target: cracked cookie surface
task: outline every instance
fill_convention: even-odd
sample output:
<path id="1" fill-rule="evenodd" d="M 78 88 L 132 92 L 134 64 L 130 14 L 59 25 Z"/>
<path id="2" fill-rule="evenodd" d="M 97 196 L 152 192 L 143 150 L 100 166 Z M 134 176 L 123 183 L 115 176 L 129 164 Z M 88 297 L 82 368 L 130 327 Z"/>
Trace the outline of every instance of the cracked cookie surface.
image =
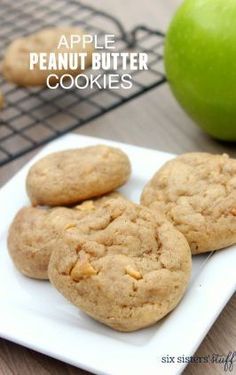
<path id="1" fill-rule="evenodd" d="M 45 205 L 54 206 L 75 204 L 80 201 L 100 196 L 109 193 L 124 184 L 130 176 L 131 170 L 130 162 L 126 154 L 119 149 L 102 145 L 98 145 L 77 149 L 73 149 L 54 153 L 46 156 L 34 164 L 29 171 L 26 182 L 27 192 L 33 205 Z"/>
<path id="2" fill-rule="evenodd" d="M 86 48 L 83 47 L 82 43 L 77 44 L 72 48 L 68 49 L 64 46 L 57 48 L 62 35 L 65 35 L 66 39 L 69 40 L 72 34 L 83 36 L 83 31 L 74 27 L 53 27 L 51 28 L 46 28 L 28 36 L 17 39 L 11 43 L 7 49 L 4 57 L 2 70 L 5 77 L 8 80 L 22 86 L 35 86 L 46 85 L 47 76 L 51 73 L 55 74 L 59 77 L 66 73 L 74 76 L 80 73 L 81 69 L 71 70 L 67 70 L 63 69 L 59 70 L 40 70 L 39 64 L 36 64 L 34 70 L 30 70 L 29 55 L 31 52 L 42 53 L 55 53 L 57 61 L 58 59 L 58 53 L 87 53 L 85 60 L 85 66 L 87 67 L 91 65 L 92 55 L 94 48 L 92 44 L 87 43 Z M 49 83 L 53 83 L 53 78 L 51 78 Z"/>
<path id="3" fill-rule="evenodd" d="M 164 218 L 158 216 L 148 208 L 120 199 L 106 201 L 99 209 L 78 221 L 78 227 L 69 228 L 63 232 L 57 243 L 57 250 L 53 252 L 49 264 L 49 278 L 52 283 L 66 298 L 93 318 L 117 330 L 124 331 L 133 331 L 154 324 L 168 313 L 177 305 L 184 293 L 189 279 L 191 268 L 191 253 L 187 242 L 183 235 L 179 232 Z"/>
<path id="4" fill-rule="evenodd" d="M 236 243 L 236 160 L 230 159 L 228 155 L 214 155 L 206 153 L 188 153 L 180 156 L 166 163 L 153 177 L 144 188 L 141 198 L 141 203 L 146 206 L 164 214 L 188 240 L 192 253 L 196 254 L 213 250 L 217 250 L 231 245 Z"/>
<path id="5" fill-rule="evenodd" d="M 79 205 L 73 208 L 59 207 L 48 209 L 40 207 L 23 207 L 16 215 L 10 227 L 8 237 L 8 247 L 10 255 L 15 265 L 20 272 L 29 277 L 40 279 L 48 279 L 48 265 L 51 254 L 55 247 L 55 241 L 60 232 L 66 228 L 70 228 L 76 225 L 78 220 L 95 210 L 103 203 L 110 199 L 123 198 L 119 193 L 115 192 L 103 197 L 93 200 L 86 201 Z"/>

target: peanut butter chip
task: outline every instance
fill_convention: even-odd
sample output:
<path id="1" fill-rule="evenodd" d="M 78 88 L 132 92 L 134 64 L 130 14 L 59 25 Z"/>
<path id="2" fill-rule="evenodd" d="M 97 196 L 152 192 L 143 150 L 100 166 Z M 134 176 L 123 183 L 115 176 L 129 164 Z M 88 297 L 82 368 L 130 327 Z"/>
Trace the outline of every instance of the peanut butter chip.
<path id="1" fill-rule="evenodd" d="M 143 279 L 142 278 L 142 276 L 140 272 L 136 270 L 131 266 L 127 265 L 129 266 L 126 266 L 125 270 L 128 275 L 136 279 L 137 280 Z"/>
<path id="2" fill-rule="evenodd" d="M 90 263 L 81 261 L 79 260 L 75 265 L 72 270 L 71 272 L 71 276 L 74 281 L 79 281 L 82 279 L 87 278 L 93 275 L 95 275 L 98 273 Z"/>
<path id="3" fill-rule="evenodd" d="M 231 210 L 231 214 L 234 216 L 236 216 L 236 208 L 234 208 Z"/>
<path id="4" fill-rule="evenodd" d="M 76 224 L 74 223 L 70 223 L 66 225 L 64 229 L 64 230 L 68 230 L 76 227 Z"/>
<path id="5" fill-rule="evenodd" d="M 87 200 L 89 201 L 86 201 L 81 204 L 76 206 L 75 208 L 82 211 L 91 211 L 95 209 L 95 206 L 92 200 Z"/>

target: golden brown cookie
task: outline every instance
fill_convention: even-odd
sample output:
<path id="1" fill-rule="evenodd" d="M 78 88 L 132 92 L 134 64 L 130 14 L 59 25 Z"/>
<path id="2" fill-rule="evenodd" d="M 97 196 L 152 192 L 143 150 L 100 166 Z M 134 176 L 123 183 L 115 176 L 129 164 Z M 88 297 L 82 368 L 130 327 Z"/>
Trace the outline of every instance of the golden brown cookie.
<path id="1" fill-rule="evenodd" d="M 93 211 L 98 207 L 109 199 L 124 198 L 118 193 L 115 192 L 93 201 L 86 201 L 79 205 L 73 208 L 58 207 L 50 209 L 45 209 L 41 207 L 24 207 L 17 213 L 9 230 L 8 241 L 8 246 L 9 252 L 14 263 L 20 272 L 29 277 L 40 279 L 48 279 L 48 265 L 51 254 L 55 247 L 55 240 L 62 230 L 67 229 L 76 225 L 78 220 Z"/>
<path id="2" fill-rule="evenodd" d="M 228 155 L 214 155 L 206 153 L 188 153 L 180 156 L 166 163 L 153 177 L 144 188 L 141 199 L 142 204 L 163 213 L 176 227 L 180 231 L 184 234 L 188 241 L 193 254 L 216 250 L 229 246 L 236 243 L 236 160 L 230 159 Z"/>
<path id="3" fill-rule="evenodd" d="M 159 217 L 149 209 L 121 199 L 108 201 L 91 214 L 79 220 L 78 225 L 67 229 L 63 232 L 57 243 L 57 250 L 53 252 L 49 264 L 49 278 L 53 285 L 71 302 L 95 319 L 115 329 L 122 331 L 133 331 L 153 324 L 170 312 L 178 303 L 182 297 L 189 279 L 191 267 L 191 253 L 187 242 L 183 235 L 179 232 L 164 218 Z"/>
<path id="4" fill-rule="evenodd" d="M 67 205 L 109 193 L 125 183 L 129 177 L 131 172 L 131 168 L 129 160 L 125 153 L 118 149 L 102 145 L 64 151 L 50 154 L 37 162 L 32 166 L 28 174 L 26 184 L 27 191 L 33 205 L 48 205 L 52 206 Z"/>
<path id="5" fill-rule="evenodd" d="M 6 79 L 19 85 L 24 86 L 30 86 L 45 85 L 47 77 L 50 73 L 56 73 L 59 77 L 66 73 L 75 76 L 80 73 L 80 70 L 39 70 L 39 64 L 35 65 L 35 70 L 30 70 L 29 65 L 29 53 L 32 52 L 41 53 L 41 52 L 58 54 L 59 53 L 79 53 L 83 52 L 87 53 L 86 60 L 86 67 L 91 66 L 92 54 L 94 48 L 92 44 L 87 44 L 85 49 L 81 43 L 77 44 L 72 48 L 68 49 L 64 46 L 57 48 L 62 35 L 65 35 L 67 40 L 69 40 L 72 34 L 83 36 L 83 31 L 74 27 L 69 26 L 67 27 L 57 27 L 47 28 L 28 36 L 17 39 L 10 44 L 6 51 L 2 67 L 2 72 Z"/>
<path id="6" fill-rule="evenodd" d="M 20 272 L 29 277 L 40 279 L 48 279 L 47 269 L 52 250 L 54 249 L 55 243 L 55 239 L 58 235 L 58 231 L 63 229 L 66 225 L 76 219 L 77 214 L 80 216 L 79 210 L 74 210 L 67 208 L 56 208 L 47 210 L 40 207 L 23 207 L 17 214 L 10 228 L 8 238 L 8 246 L 9 252 L 14 263 Z"/>

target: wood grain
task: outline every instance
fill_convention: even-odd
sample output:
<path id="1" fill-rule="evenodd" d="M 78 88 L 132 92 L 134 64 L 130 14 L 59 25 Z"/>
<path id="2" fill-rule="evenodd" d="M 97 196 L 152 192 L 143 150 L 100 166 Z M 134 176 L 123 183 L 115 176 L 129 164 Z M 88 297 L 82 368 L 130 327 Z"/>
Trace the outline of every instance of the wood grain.
<path id="1" fill-rule="evenodd" d="M 76 133 L 101 137 L 179 154 L 188 151 L 206 151 L 216 153 L 226 152 L 236 157 L 236 149 L 235 144 L 229 144 L 215 141 L 201 132 L 185 114 L 178 105 L 170 92 L 169 88 L 166 84 L 159 88 L 154 90 L 110 113 L 78 129 Z M 66 375 L 78 375 L 87 374 L 84 371 L 2 339 L 0 339 L 0 375 L 29 375 L 33 374 L 42 375 Z M 128 29 L 137 24 L 144 24 L 165 30 L 176 8 L 182 0 L 148 0 L 144 1 L 128 0 L 90 0 L 88 3 L 112 13 L 121 19 Z M 236 297 L 234 296 L 227 305 L 201 344 L 195 355 L 200 356 L 212 355 L 212 353 L 226 354 L 236 348 Z M 224 374 L 223 365 L 195 364 L 190 364 L 183 373 L 186 375 L 217 375 Z M 5 166 L 0 169 L 0 185 L 4 183 L 11 177 L 33 156 L 35 152 L 31 153 Z M 192 322 L 196 328 L 198 322 Z"/>

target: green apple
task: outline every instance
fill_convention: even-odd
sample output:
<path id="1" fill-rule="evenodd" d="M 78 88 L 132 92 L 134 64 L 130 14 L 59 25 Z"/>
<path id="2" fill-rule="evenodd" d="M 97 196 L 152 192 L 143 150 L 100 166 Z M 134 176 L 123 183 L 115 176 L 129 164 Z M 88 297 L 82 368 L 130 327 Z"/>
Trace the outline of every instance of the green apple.
<path id="1" fill-rule="evenodd" d="M 173 19 L 168 30 L 165 45 L 165 65 L 167 77 L 174 95 L 185 110 L 207 133 L 220 140 L 236 141 L 236 0 L 185 0 L 178 10 Z"/>

